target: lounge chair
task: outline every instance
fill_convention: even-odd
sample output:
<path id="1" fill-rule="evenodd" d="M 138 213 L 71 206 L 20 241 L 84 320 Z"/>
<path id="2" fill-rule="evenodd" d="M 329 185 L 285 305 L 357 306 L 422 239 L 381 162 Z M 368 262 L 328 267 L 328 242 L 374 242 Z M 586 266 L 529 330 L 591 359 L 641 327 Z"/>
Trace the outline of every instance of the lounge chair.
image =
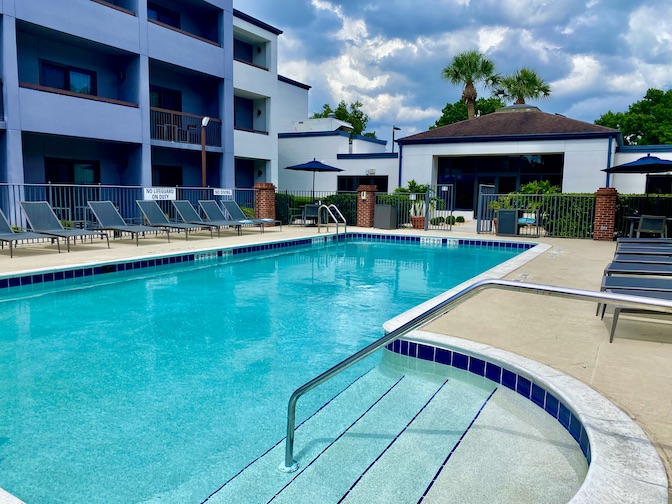
<path id="1" fill-rule="evenodd" d="M 261 224 L 261 231 L 264 232 L 264 224 L 279 224 L 281 229 L 282 224 L 280 220 L 269 218 L 251 218 L 246 217 L 244 213 L 236 201 L 232 200 L 223 200 L 222 204 L 224 208 L 231 218 L 235 220 L 240 220 L 247 219 L 252 220 L 253 223 L 257 224 Z"/>
<path id="2" fill-rule="evenodd" d="M 643 290 L 621 289 L 605 289 L 608 291 L 616 294 L 620 294 L 647 297 L 672 301 L 672 290 L 664 290 L 660 291 L 654 290 Z M 614 337 L 617 324 L 621 313 L 644 314 L 659 314 L 662 312 L 637 308 L 631 308 L 615 305 L 610 334 L 610 338 L 609 343 L 613 342 Z M 604 315 L 604 309 L 602 312 L 602 318 Z"/>
<path id="3" fill-rule="evenodd" d="M 144 216 L 147 222 L 150 226 L 167 229 L 176 229 L 185 231 L 185 240 L 188 240 L 189 230 L 202 229 L 204 226 L 194 224 L 170 222 L 156 201 L 152 200 L 136 200 L 136 202 Z M 211 238 L 213 237 L 212 228 L 210 228 Z"/>
<path id="4" fill-rule="evenodd" d="M 115 232 L 116 233 L 130 233 L 132 236 L 135 235 L 136 245 L 139 245 L 139 235 L 148 232 L 154 232 L 165 231 L 170 242 L 169 229 L 142 225 L 137 225 L 127 224 L 114 205 L 111 201 L 89 201 L 88 204 L 93 214 L 97 220 L 101 229 Z"/>
<path id="5" fill-rule="evenodd" d="M 14 231 L 1 209 L 0 212 L 0 247 L 4 248 L 4 243 L 8 243 L 11 259 L 13 256 L 13 246 L 15 242 L 26 240 L 32 240 L 44 238 L 47 238 L 53 241 L 54 237 L 43 234 L 27 231 Z M 56 240 L 58 251 L 60 254 L 60 242 Z"/>
<path id="6" fill-rule="evenodd" d="M 65 229 L 57 217 L 49 203 L 45 201 L 35 201 L 33 202 L 20 202 L 21 207 L 30 226 L 33 231 L 39 233 L 59 238 L 65 238 L 68 252 L 70 251 L 70 238 L 75 238 L 95 237 L 106 238 L 109 249 L 109 237 L 107 233 L 100 231 L 96 231 L 81 229 Z"/>
<path id="7" fill-rule="evenodd" d="M 186 223 L 199 225 L 205 228 L 216 228 L 218 232 L 218 237 L 222 236 L 220 232 L 221 227 L 238 227 L 229 220 L 217 221 L 204 221 L 192 205 L 190 201 L 186 200 L 173 200 L 172 203 L 181 219 Z"/>
<path id="8" fill-rule="evenodd" d="M 221 222 L 227 222 L 236 227 L 236 228 L 240 236 L 242 226 L 247 225 L 259 225 L 262 233 L 263 231 L 261 223 L 256 223 L 249 219 L 236 220 L 228 218 L 223 212 L 216 201 L 212 200 L 199 200 L 199 204 L 206 217 L 206 222 L 210 223 Z"/>
<path id="9" fill-rule="evenodd" d="M 653 262 L 649 263 L 635 262 L 613 262 L 608 264 L 604 271 L 604 276 L 617 275 L 666 276 L 672 276 L 672 263 L 657 263 Z"/>
<path id="10" fill-rule="evenodd" d="M 667 238 L 667 224 L 665 216 L 641 215 L 637 228 L 635 230 L 637 238 L 640 238 L 640 233 L 653 234 L 659 234 L 661 238 Z"/>
<path id="11" fill-rule="evenodd" d="M 612 260 L 615 262 L 624 262 L 647 263 L 672 264 L 672 255 L 648 254 L 643 254 L 623 253 L 617 252 Z"/>

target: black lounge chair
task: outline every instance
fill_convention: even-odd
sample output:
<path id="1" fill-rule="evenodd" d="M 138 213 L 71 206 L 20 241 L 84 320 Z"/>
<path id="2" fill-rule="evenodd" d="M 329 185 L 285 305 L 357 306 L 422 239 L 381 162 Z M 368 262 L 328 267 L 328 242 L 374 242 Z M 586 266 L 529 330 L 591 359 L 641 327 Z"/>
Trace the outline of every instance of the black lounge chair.
<path id="1" fill-rule="evenodd" d="M 13 258 L 13 247 L 15 242 L 26 240 L 34 240 L 44 238 L 49 238 L 53 243 L 54 237 L 44 234 L 28 231 L 14 231 L 1 209 L 0 211 L 0 247 L 4 248 L 4 243 L 8 243 L 10 254 L 10 258 Z M 60 242 L 56 240 L 58 251 L 60 254 Z"/>
<path id="2" fill-rule="evenodd" d="M 88 204 L 91 210 L 98 222 L 101 229 L 115 232 L 115 233 L 128 233 L 135 236 L 136 241 L 136 245 L 139 245 L 139 235 L 148 232 L 154 232 L 158 234 L 159 231 L 165 231 L 170 242 L 169 229 L 142 225 L 127 224 L 114 205 L 111 201 L 89 201 Z"/>
<path id="3" fill-rule="evenodd" d="M 240 236 L 242 226 L 247 225 L 259 225 L 261 229 L 261 224 L 255 223 L 251 219 L 236 220 L 228 218 L 223 212 L 216 201 L 212 200 L 199 200 L 199 205 L 206 217 L 206 222 L 211 223 L 216 223 L 225 222 L 232 226 L 236 227 L 238 233 Z"/>
<path id="4" fill-rule="evenodd" d="M 216 228 L 218 233 L 218 237 L 222 237 L 220 232 L 221 227 L 236 227 L 236 225 L 227 220 L 221 221 L 204 221 L 192 205 L 190 201 L 186 200 L 173 200 L 172 203 L 181 219 L 186 223 L 198 225 L 205 228 Z"/>
<path id="5" fill-rule="evenodd" d="M 205 227 L 203 226 L 194 224 L 170 222 L 159 206 L 157 202 L 153 200 L 136 200 L 136 201 L 148 224 L 153 227 L 168 229 L 176 229 L 185 231 L 185 239 L 188 240 L 188 235 L 190 230 L 201 229 Z M 212 228 L 210 227 L 211 238 L 213 237 Z"/>
<path id="6" fill-rule="evenodd" d="M 68 252 L 70 251 L 70 238 L 75 238 L 95 237 L 106 238 L 108 248 L 110 247 L 108 234 L 101 231 L 95 231 L 83 229 L 65 229 L 47 201 L 35 201 L 33 202 L 21 202 L 20 204 L 31 229 L 35 232 L 59 238 L 65 238 Z"/>
<path id="7" fill-rule="evenodd" d="M 643 254 L 621 253 L 616 253 L 613 259 L 614 262 L 627 262 L 642 263 L 665 264 L 672 264 L 672 255 Z"/>
<path id="8" fill-rule="evenodd" d="M 661 263 L 621 262 L 613 262 L 608 264 L 604 271 L 604 276 L 617 275 L 666 276 L 672 276 L 672 264 Z"/>
<path id="9" fill-rule="evenodd" d="M 264 230 L 264 224 L 279 224 L 281 229 L 282 222 L 279 220 L 268 218 L 250 218 L 246 217 L 244 213 L 236 201 L 232 200 L 222 200 L 222 205 L 231 218 L 239 221 L 247 219 L 252 221 L 252 223 L 260 225 L 261 231 L 262 233 Z"/>

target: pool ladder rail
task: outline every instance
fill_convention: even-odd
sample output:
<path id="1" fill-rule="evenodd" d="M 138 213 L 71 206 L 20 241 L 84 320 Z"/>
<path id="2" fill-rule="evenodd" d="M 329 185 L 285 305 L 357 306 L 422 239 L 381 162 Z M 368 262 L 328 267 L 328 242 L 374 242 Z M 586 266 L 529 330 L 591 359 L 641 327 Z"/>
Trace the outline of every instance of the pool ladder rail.
<path id="1" fill-rule="evenodd" d="M 281 472 L 295 472 L 299 467 L 298 461 L 294 460 L 294 445 L 296 414 L 296 405 L 301 396 L 394 341 L 449 312 L 453 308 L 484 290 L 497 289 L 601 303 L 611 302 L 625 307 L 644 309 L 666 313 L 672 313 L 672 301 L 606 292 L 592 291 L 497 279 L 487 279 L 476 282 L 417 316 L 334 366 L 296 389 L 289 399 L 287 414 L 287 428 L 284 463 L 279 466 Z"/>
<path id="2" fill-rule="evenodd" d="M 320 217 L 321 213 L 324 212 L 326 213 L 326 231 L 329 232 L 329 227 L 330 217 L 336 224 L 336 234 L 338 237 L 339 229 L 339 222 L 344 224 L 344 233 L 347 233 L 347 222 L 345 218 L 341 212 L 336 205 L 332 203 L 328 205 L 323 204 L 318 207 L 317 218 L 318 229 L 318 233 L 320 233 L 322 224 L 321 223 L 322 219 Z"/>

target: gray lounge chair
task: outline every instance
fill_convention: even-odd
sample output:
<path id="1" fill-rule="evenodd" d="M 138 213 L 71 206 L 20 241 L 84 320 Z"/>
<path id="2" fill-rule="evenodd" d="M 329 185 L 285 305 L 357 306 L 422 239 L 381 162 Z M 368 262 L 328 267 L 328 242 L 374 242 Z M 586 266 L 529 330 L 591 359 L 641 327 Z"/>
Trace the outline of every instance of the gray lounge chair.
<path id="1" fill-rule="evenodd" d="M 188 235 L 190 230 L 201 229 L 205 227 L 203 226 L 194 224 L 170 222 L 156 201 L 152 200 L 138 200 L 136 201 L 147 222 L 150 226 L 167 229 L 176 229 L 185 231 L 185 239 L 188 240 Z M 210 228 L 211 238 L 213 237 L 212 228 Z"/>
<path id="2" fill-rule="evenodd" d="M 638 226 L 635 230 L 637 238 L 640 238 L 640 233 L 653 234 L 657 234 L 662 238 L 667 238 L 667 224 L 665 216 L 645 215 L 641 215 Z"/>
<path id="3" fill-rule="evenodd" d="M 654 298 L 672 301 L 672 290 L 664 290 L 660 291 L 654 290 L 615 289 L 605 289 L 609 292 L 620 294 Z M 661 312 L 650 310 L 635 308 L 631 308 L 615 305 L 610 335 L 610 343 L 613 341 L 617 324 L 621 313 L 644 314 L 660 314 Z M 602 312 L 602 316 L 604 316 L 604 309 Z"/>
<path id="4" fill-rule="evenodd" d="M 261 224 L 255 223 L 251 219 L 236 220 L 228 218 L 223 212 L 216 201 L 212 200 L 199 200 L 199 204 L 206 217 L 206 222 L 210 223 L 219 222 L 227 222 L 236 227 L 238 233 L 240 236 L 242 226 L 247 225 L 259 225 L 261 229 Z"/>
<path id="5" fill-rule="evenodd" d="M 264 224 L 279 224 L 281 229 L 282 222 L 279 220 L 268 218 L 250 218 L 246 217 L 244 213 L 235 200 L 223 200 L 222 205 L 226 211 L 233 220 L 242 220 L 246 219 L 250 220 L 255 224 L 259 224 L 263 233 L 264 229 Z"/>
<path id="6" fill-rule="evenodd" d="M 170 242 L 169 229 L 142 225 L 127 224 L 114 205 L 111 201 L 89 201 L 88 204 L 91 210 L 98 222 L 101 229 L 112 231 L 116 233 L 128 233 L 135 236 L 136 241 L 136 245 L 139 245 L 139 235 L 148 232 L 154 232 L 158 234 L 159 231 L 165 231 Z"/>
<path id="7" fill-rule="evenodd" d="M 643 254 L 622 253 L 616 253 L 612 261 L 619 262 L 650 263 L 665 264 L 672 264 L 672 255 Z"/>
<path id="8" fill-rule="evenodd" d="M 20 204 L 31 229 L 35 232 L 59 238 L 65 238 L 68 252 L 70 251 L 70 238 L 75 238 L 95 237 L 106 238 L 109 249 L 109 237 L 107 233 L 100 231 L 95 231 L 83 229 L 65 229 L 47 201 L 35 201 L 33 202 L 21 202 Z"/>
<path id="9" fill-rule="evenodd" d="M 53 243 L 54 237 L 34 232 L 26 231 L 14 231 L 1 209 L 0 211 L 0 247 L 4 248 L 4 243 L 8 243 L 10 254 L 10 258 L 13 258 L 13 247 L 15 242 L 26 240 L 32 240 L 44 238 L 49 238 Z M 58 251 L 60 254 L 60 242 L 56 240 Z"/>
<path id="10" fill-rule="evenodd" d="M 221 227 L 236 227 L 236 225 L 227 220 L 221 221 L 204 221 L 188 200 L 173 200 L 172 203 L 181 219 L 186 223 L 199 225 L 205 228 L 216 228 L 218 233 L 218 237 L 222 236 L 220 232 Z"/>

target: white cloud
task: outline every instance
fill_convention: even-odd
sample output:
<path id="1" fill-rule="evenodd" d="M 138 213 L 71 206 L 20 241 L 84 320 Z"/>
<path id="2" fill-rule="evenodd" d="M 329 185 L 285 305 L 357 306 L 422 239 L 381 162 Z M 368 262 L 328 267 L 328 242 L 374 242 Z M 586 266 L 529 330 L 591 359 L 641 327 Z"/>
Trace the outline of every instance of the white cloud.
<path id="1" fill-rule="evenodd" d="M 487 53 L 491 49 L 495 48 L 502 43 L 508 31 L 507 27 L 484 27 L 478 30 L 477 39 L 478 37 L 478 50 L 483 53 Z"/>
<path id="2" fill-rule="evenodd" d="M 668 4 L 665 8 L 660 6 L 654 7 L 642 6 L 631 14 L 628 21 L 629 30 L 622 36 L 629 46 L 633 54 L 638 54 L 645 59 L 652 57 L 656 59 L 663 57 L 672 60 L 672 6 Z"/>
<path id="3" fill-rule="evenodd" d="M 560 96 L 580 93 L 588 90 L 592 91 L 598 85 L 604 86 L 604 78 L 602 66 L 592 55 L 576 55 L 571 58 L 572 68 L 570 74 L 564 78 L 551 83 L 551 88 L 554 95 Z"/>

